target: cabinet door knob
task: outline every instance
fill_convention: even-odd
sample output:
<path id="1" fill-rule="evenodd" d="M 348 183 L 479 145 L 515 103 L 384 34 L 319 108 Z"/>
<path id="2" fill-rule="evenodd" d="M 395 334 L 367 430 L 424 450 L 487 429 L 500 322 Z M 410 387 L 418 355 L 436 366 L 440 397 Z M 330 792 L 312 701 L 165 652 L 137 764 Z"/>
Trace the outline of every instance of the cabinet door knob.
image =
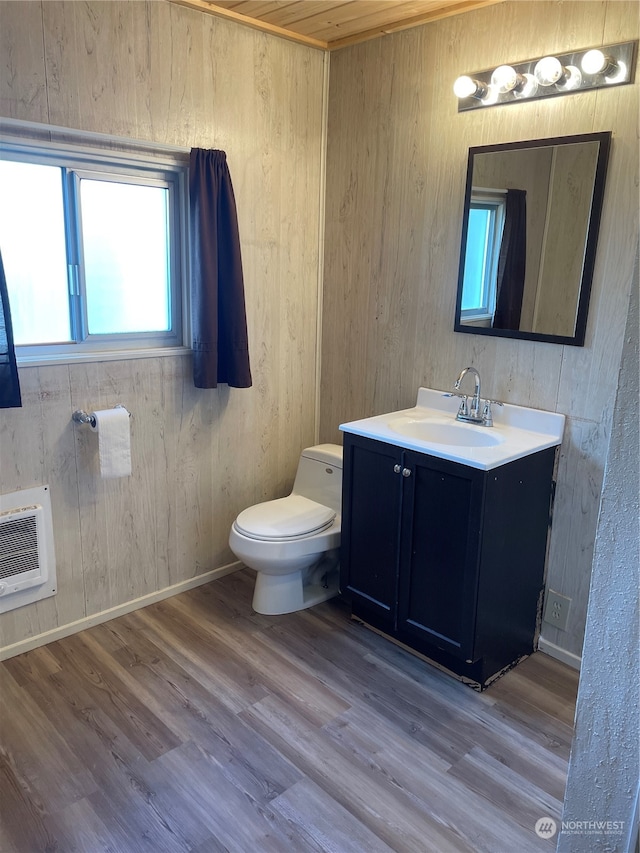
<path id="1" fill-rule="evenodd" d="M 403 468 L 402 471 L 402 476 L 406 478 L 410 476 L 411 476 L 411 470 L 407 468 Z"/>
<path id="2" fill-rule="evenodd" d="M 402 466 L 399 464 L 395 464 L 393 468 L 394 473 L 400 473 L 402 469 Z"/>

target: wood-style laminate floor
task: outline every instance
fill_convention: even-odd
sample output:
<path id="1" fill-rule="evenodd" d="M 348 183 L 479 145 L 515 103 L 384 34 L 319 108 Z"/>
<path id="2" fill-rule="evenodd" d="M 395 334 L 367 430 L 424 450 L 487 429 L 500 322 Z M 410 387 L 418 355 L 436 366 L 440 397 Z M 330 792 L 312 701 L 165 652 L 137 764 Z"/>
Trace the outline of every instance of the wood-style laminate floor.
<path id="1" fill-rule="evenodd" d="M 258 616 L 250 609 L 253 575 L 246 570 L 0 664 L 2 853 L 160 853 L 237 851 L 241 853 L 319 853 L 479 851 L 509 853 L 554 849 L 555 844 L 534 834 L 535 821 L 542 816 L 560 817 L 577 685 L 577 673 L 538 652 L 480 695 L 348 618 L 343 605 L 334 601 L 300 613 L 277 617 Z"/>

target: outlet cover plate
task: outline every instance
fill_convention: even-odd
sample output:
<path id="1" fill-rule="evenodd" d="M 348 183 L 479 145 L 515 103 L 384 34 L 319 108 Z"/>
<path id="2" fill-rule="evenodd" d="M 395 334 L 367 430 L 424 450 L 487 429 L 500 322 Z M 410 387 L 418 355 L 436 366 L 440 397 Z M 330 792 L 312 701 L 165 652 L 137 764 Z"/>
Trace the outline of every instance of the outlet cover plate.
<path id="1" fill-rule="evenodd" d="M 560 630 L 566 631 L 571 603 L 571 599 L 550 589 L 546 593 L 545 605 L 543 613 L 543 621 L 555 627 Z"/>

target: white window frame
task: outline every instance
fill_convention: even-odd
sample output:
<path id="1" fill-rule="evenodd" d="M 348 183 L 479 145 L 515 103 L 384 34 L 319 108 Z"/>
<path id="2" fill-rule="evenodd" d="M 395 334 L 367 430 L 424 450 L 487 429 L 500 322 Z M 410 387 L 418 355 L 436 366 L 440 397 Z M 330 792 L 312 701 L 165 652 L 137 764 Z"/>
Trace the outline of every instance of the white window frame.
<path id="1" fill-rule="evenodd" d="M 488 321 L 492 322 L 496 309 L 498 264 L 506 211 L 506 190 L 499 189 L 477 188 L 473 187 L 471 193 L 470 208 L 495 210 L 495 217 L 493 223 L 493 231 L 487 246 L 487 261 L 485 261 L 482 291 L 484 295 L 483 304 L 478 307 L 461 311 L 461 322 L 483 324 Z"/>
<path id="2" fill-rule="evenodd" d="M 54 130 L 61 134 L 70 134 L 66 129 L 3 121 L 2 131 L 9 125 L 10 135 L 0 132 L 0 159 L 48 165 L 68 169 L 68 179 L 75 181 L 86 177 L 140 185 L 165 186 L 169 189 L 170 298 L 171 330 L 164 332 L 122 333 L 110 335 L 88 335 L 86 328 L 86 309 L 82 268 L 77 266 L 80 259 L 68 257 L 71 300 L 75 305 L 71 312 L 80 310 L 81 316 L 76 319 L 76 331 L 82 327 L 83 340 L 59 344 L 15 345 L 18 366 L 91 361 L 104 361 L 190 353 L 190 347 L 183 344 L 189 341 L 188 196 L 188 153 L 182 149 L 154 151 L 153 143 L 139 143 L 98 134 L 80 134 L 78 142 L 53 142 L 19 135 L 19 129 Z M 144 153 L 128 150 L 138 145 L 144 149 Z M 65 232 L 72 226 L 66 221 Z M 110 149 L 100 146 L 111 145 Z"/>

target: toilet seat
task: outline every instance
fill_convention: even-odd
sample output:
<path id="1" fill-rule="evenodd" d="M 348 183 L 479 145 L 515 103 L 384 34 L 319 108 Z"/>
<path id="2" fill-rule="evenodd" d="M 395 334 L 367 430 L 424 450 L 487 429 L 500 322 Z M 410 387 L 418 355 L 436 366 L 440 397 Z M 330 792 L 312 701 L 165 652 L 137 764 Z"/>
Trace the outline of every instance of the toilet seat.
<path id="1" fill-rule="evenodd" d="M 288 541 L 298 539 L 321 532 L 331 526 L 336 516 L 335 511 L 303 496 L 294 494 L 287 497 L 251 506 L 240 513 L 236 519 L 235 526 L 238 532 L 252 539 Z"/>

